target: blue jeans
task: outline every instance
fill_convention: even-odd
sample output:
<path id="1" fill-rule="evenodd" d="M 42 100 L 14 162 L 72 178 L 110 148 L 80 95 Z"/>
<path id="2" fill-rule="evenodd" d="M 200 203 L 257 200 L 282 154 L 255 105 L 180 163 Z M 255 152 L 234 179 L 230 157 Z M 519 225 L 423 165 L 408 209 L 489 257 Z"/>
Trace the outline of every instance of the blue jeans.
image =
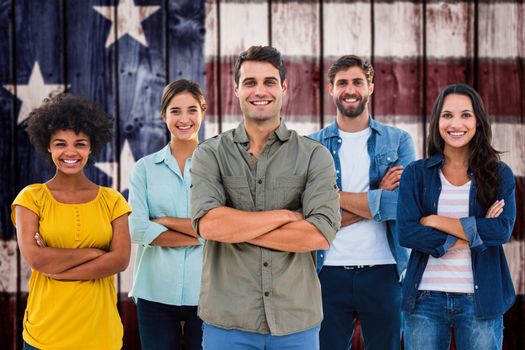
<path id="1" fill-rule="evenodd" d="M 415 349 L 436 350 L 449 349 L 451 340 L 451 328 L 454 329 L 456 348 L 460 350 L 493 350 L 502 349 L 503 331 L 503 315 L 490 319 L 476 319 L 474 311 L 474 296 L 470 294 L 427 291 L 418 291 L 415 308 L 411 313 L 404 313 L 404 342 L 406 350 Z"/>
<path id="2" fill-rule="evenodd" d="M 270 334 L 264 334 L 235 330 L 224 329 L 205 323 L 203 325 L 203 349 L 208 350 L 222 350 L 226 349 L 231 350 L 319 350 L 319 326 L 304 331 L 282 336 L 274 336 Z"/>
<path id="3" fill-rule="evenodd" d="M 322 350 L 344 350 L 351 349 L 355 320 L 359 317 L 366 350 L 399 350 L 401 342 L 401 312 L 400 308 L 401 296 L 401 286 L 398 280 L 396 265 L 390 264 L 359 268 L 352 268 L 341 266 L 324 266 L 319 274 L 322 292 L 324 319 L 321 324 L 320 337 L 320 346 Z"/>
<path id="4" fill-rule="evenodd" d="M 181 340 L 183 337 L 186 350 L 200 350 L 202 341 L 202 321 L 197 315 L 197 306 L 176 306 L 159 303 L 138 298 L 137 303 L 137 311 L 139 331 L 142 349 L 145 350 L 168 350 L 181 349 Z M 184 330 L 181 326 L 181 321 L 184 321 Z"/>
<path id="5" fill-rule="evenodd" d="M 34 347 L 30 345 L 25 341 L 23 342 L 23 346 L 22 350 L 39 350 L 39 349 Z"/>

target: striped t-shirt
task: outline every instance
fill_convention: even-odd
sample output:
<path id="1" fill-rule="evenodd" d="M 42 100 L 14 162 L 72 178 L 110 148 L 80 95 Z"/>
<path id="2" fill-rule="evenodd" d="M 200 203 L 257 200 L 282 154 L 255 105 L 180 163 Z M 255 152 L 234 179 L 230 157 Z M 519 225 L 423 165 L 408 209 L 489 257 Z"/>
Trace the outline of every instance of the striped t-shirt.
<path id="1" fill-rule="evenodd" d="M 435 258 L 430 256 L 421 281 L 419 286 L 419 290 L 428 290 L 449 292 L 470 293 L 474 293 L 472 266 L 470 249 L 464 249 L 460 250 L 449 250 L 440 258 Z M 459 186 L 455 186 L 449 183 L 441 171 L 440 176 L 442 187 L 441 193 L 439 198 L 437 214 L 441 216 L 456 218 L 467 217 L 469 214 L 469 194 L 471 183 L 470 181 L 463 185 Z"/>

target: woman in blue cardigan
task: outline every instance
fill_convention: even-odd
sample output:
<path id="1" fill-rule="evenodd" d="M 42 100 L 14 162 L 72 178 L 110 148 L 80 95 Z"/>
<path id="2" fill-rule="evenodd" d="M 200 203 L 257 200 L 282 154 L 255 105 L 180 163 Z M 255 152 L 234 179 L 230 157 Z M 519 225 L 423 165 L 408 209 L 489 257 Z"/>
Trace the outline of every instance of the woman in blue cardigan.
<path id="1" fill-rule="evenodd" d="M 404 336 L 406 349 L 449 349 L 453 327 L 457 349 L 501 349 L 503 336 L 503 315 L 515 301 L 515 293 L 502 245 L 510 239 L 516 216 L 514 176 L 510 168 L 500 160 L 499 153 L 491 145 L 491 130 L 488 117 L 479 94 L 467 84 L 452 84 L 443 89 L 434 104 L 429 129 L 428 146 L 428 158 L 411 163 L 403 172 L 399 190 L 398 213 L 399 235 L 401 245 L 412 249 L 403 288 Z"/>

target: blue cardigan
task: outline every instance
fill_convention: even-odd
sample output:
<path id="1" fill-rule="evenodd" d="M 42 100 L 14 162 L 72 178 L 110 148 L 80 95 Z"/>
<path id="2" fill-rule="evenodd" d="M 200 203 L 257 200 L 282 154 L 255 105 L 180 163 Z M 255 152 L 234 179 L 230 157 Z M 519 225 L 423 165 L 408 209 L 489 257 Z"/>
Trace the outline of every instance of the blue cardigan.
<path id="1" fill-rule="evenodd" d="M 469 197 L 469 217 L 459 219 L 469 239 L 471 251 L 474 285 L 475 314 L 477 318 L 486 319 L 501 315 L 507 311 L 515 300 L 515 293 L 502 245 L 508 241 L 511 235 L 516 218 L 515 181 L 512 171 L 505 163 L 500 162 L 497 169 L 500 177 L 497 199 L 504 199 L 505 203 L 503 211 L 498 218 L 485 218 L 486 211 L 479 204 L 476 197 L 476 184 L 471 172 L 468 172 L 472 182 Z M 400 244 L 412 249 L 403 288 L 402 310 L 409 312 L 414 309 L 417 291 L 429 256 L 440 257 L 456 242 L 457 238 L 436 229 L 424 226 L 419 223 L 421 217 L 437 213 L 437 208 L 441 187 L 439 172 L 444 163 L 442 155 L 436 155 L 432 157 L 411 163 L 403 172 L 400 183 L 397 216 Z"/>

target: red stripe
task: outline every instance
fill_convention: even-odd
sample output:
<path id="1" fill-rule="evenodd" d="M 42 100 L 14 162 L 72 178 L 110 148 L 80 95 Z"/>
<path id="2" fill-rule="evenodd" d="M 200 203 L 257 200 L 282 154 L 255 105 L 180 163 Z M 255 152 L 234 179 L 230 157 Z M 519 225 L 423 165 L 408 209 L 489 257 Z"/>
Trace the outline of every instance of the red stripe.
<path id="1" fill-rule="evenodd" d="M 374 114 L 379 115 L 412 116 L 420 119 L 423 112 L 423 64 L 422 59 L 400 60 L 389 60 L 377 57 L 374 63 L 375 73 Z M 517 60 L 479 60 L 479 91 L 483 98 L 490 114 L 498 117 L 519 116 L 524 115 L 525 105 L 520 93 L 525 90 L 523 63 Z M 324 76 L 322 88 L 320 82 L 318 59 L 313 58 L 285 59 L 290 87 L 288 96 L 284 98 L 283 115 L 303 116 L 317 121 L 320 117 L 320 88 L 324 89 L 324 116 L 335 116 L 335 108 L 331 97 L 326 91 L 327 80 Z M 211 60 L 206 63 L 206 75 L 207 97 L 209 108 L 208 114 L 217 115 L 217 88 L 221 89 L 222 114 L 240 115 L 239 103 L 234 93 L 233 70 L 234 58 L 225 58 L 221 64 L 221 84 L 217 85 L 217 60 Z M 427 75 L 427 114 L 430 114 L 432 105 L 440 89 L 449 83 L 458 82 L 473 83 L 473 64 L 470 59 L 458 60 L 451 59 L 450 61 L 429 62 L 426 67 Z M 328 70 L 331 61 L 324 64 L 324 75 Z"/>

